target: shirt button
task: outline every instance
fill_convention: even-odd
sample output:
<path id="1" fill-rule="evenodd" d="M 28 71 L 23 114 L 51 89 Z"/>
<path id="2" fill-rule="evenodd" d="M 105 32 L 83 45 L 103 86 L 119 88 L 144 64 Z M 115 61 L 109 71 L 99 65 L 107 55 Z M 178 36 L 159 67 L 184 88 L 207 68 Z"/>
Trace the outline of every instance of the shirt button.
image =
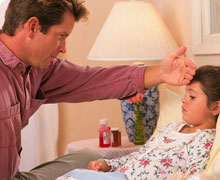
<path id="1" fill-rule="evenodd" d="M 30 102 L 28 101 L 26 101 L 26 105 L 29 107 L 30 106 Z"/>
<path id="2" fill-rule="evenodd" d="M 18 63 L 17 67 L 20 68 L 24 67 L 23 66 L 22 63 Z"/>

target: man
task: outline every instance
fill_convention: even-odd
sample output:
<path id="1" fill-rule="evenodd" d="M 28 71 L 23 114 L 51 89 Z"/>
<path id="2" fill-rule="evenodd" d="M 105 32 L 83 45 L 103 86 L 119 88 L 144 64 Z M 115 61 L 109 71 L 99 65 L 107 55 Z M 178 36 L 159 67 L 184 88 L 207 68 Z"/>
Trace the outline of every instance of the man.
<path id="1" fill-rule="evenodd" d="M 0 179 L 54 179 L 59 176 L 76 167 L 83 167 L 90 161 L 99 157 L 97 154 L 85 151 L 62 157 L 54 161 L 40 166 L 29 172 L 18 172 L 19 161 L 19 157 L 21 150 L 21 129 L 27 125 L 29 117 L 44 103 L 73 102 L 80 102 L 114 98 L 119 99 L 127 98 L 135 95 L 138 93 L 144 93 L 147 88 L 164 82 L 176 85 L 181 85 L 188 84 L 194 75 L 196 66 L 191 59 L 180 57 L 186 50 L 185 46 L 166 57 L 161 65 L 149 67 L 125 66 L 118 66 L 106 68 L 96 67 L 85 67 L 72 64 L 65 60 L 58 59 L 57 54 L 66 52 L 65 41 L 69 34 L 71 33 L 75 23 L 81 19 L 87 17 L 87 11 L 80 1 L 74 0 L 11 0 L 5 16 L 5 20 L 0 37 L 0 80 L 1 84 L 0 89 Z"/>

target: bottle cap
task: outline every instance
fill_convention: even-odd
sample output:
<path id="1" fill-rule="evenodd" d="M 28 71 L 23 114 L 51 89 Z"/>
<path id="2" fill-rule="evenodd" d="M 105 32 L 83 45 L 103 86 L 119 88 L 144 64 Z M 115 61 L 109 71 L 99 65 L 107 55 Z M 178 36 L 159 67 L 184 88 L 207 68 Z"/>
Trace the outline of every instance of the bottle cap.
<path id="1" fill-rule="evenodd" d="M 111 128 L 111 131 L 119 131 L 119 128 Z"/>
<path id="2" fill-rule="evenodd" d="M 100 119 L 100 125 L 107 125 L 108 121 L 108 119 L 104 118 L 105 119 Z"/>

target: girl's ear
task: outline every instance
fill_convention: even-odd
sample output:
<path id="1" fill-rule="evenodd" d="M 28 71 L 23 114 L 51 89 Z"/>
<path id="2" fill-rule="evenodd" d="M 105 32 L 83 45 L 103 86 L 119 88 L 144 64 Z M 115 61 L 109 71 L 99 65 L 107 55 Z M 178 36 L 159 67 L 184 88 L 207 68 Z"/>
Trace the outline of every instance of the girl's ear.
<path id="1" fill-rule="evenodd" d="M 213 115 L 215 116 L 219 114 L 220 114 L 220 101 L 217 101 L 213 103 L 212 106 L 211 110 Z"/>

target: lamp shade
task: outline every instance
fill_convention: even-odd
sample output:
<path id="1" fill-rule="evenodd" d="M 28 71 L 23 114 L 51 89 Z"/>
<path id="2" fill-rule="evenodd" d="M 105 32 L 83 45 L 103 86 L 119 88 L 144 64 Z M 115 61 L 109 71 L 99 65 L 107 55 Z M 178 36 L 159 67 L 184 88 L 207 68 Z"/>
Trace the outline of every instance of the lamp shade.
<path id="1" fill-rule="evenodd" d="M 139 61 L 150 60 L 160 60 L 164 58 L 168 52 L 176 50 L 178 48 L 176 43 L 168 29 L 154 7 L 150 2 L 142 0 L 124 0 L 122 1 L 116 1 L 112 9 L 93 46 L 88 56 L 89 60 L 117 61 L 127 61 L 131 60 L 134 61 L 141 60 Z"/>

